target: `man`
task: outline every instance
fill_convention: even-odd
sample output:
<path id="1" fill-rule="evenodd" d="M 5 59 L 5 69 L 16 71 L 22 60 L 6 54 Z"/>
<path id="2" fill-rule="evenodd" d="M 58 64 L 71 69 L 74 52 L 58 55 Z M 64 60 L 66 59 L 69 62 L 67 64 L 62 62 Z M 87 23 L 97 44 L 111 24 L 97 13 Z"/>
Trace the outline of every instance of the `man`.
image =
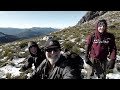
<path id="1" fill-rule="evenodd" d="M 35 68 L 36 69 L 45 58 L 45 54 L 44 53 L 38 46 L 36 42 L 31 41 L 28 43 L 28 47 L 30 55 L 30 56 L 25 64 L 22 68 L 23 72 L 24 71 L 32 67 L 32 64 L 34 64 Z"/>
<path id="2" fill-rule="evenodd" d="M 115 62 L 116 58 L 116 51 L 117 51 L 115 42 L 115 38 L 113 34 L 107 32 L 107 24 L 106 20 L 102 19 L 104 20 L 99 20 L 97 24 L 95 33 L 90 35 L 89 36 L 87 40 L 86 50 L 85 59 L 86 63 L 92 66 L 93 68 L 94 71 L 95 69 L 95 74 L 99 77 L 97 78 L 104 79 L 106 78 L 106 66 L 108 70 L 109 69 L 113 69 L 114 67 Z M 107 65 L 107 58 L 109 54 L 110 58 L 110 60 Z"/>
<path id="3" fill-rule="evenodd" d="M 38 70 L 35 70 L 30 78 L 31 79 L 81 79 L 81 73 L 79 68 L 78 68 L 79 66 L 74 64 L 70 62 L 71 61 L 67 59 L 59 52 L 61 52 L 61 48 L 59 42 L 56 40 L 50 40 L 46 42 L 45 47 L 45 52 L 46 58 L 40 65 L 37 69 Z"/>

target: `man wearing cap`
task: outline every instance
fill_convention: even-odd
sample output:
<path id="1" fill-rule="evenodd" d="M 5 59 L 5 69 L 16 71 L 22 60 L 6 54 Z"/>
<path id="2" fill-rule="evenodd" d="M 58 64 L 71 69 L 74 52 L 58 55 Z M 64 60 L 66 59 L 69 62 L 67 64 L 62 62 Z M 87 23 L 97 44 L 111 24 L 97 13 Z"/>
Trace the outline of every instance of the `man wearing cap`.
<path id="1" fill-rule="evenodd" d="M 46 42 L 45 47 L 45 51 L 46 59 L 41 63 L 37 69 L 37 70 L 34 71 L 32 75 L 29 79 L 81 79 L 81 73 L 77 65 L 72 64 L 70 61 L 71 60 L 66 59 L 60 52 L 61 52 L 61 48 L 59 42 L 56 40 L 50 40 Z"/>
<path id="2" fill-rule="evenodd" d="M 38 46 L 36 42 L 32 41 L 31 40 L 28 44 L 28 47 L 30 55 L 27 60 L 27 61 L 23 67 L 22 68 L 23 72 L 24 71 L 32 67 L 32 64 L 34 64 L 35 68 L 36 69 L 39 65 L 45 58 L 45 54 L 44 53 Z"/>

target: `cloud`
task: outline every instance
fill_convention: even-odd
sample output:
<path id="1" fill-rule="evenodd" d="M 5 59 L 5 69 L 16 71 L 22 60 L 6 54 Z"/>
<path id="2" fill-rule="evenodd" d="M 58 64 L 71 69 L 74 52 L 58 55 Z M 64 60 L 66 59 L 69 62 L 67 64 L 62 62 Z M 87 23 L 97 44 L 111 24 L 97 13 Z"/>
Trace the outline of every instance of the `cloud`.
<path id="1" fill-rule="evenodd" d="M 0 14 L 5 14 L 7 12 L 5 11 L 0 11 Z"/>

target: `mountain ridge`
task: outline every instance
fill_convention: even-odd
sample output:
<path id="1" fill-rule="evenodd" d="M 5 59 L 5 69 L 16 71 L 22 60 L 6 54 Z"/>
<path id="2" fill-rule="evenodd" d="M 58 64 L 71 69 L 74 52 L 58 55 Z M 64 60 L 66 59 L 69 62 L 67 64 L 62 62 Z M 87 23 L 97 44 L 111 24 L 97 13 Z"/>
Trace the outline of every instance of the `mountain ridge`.
<path id="1" fill-rule="evenodd" d="M 21 39 L 17 37 L 18 36 L 4 34 L 5 33 L 0 32 L 0 45 L 2 43 L 6 43 L 14 41 Z"/>
<path id="2" fill-rule="evenodd" d="M 23 28 L 25 29 L 17 28 L 0 28 L 0 32 L 5 33 L 3 34 L 13 35 L 20 34 L 18 33 L 24 32 L 28 30 L 33 30 L 34 31 L 35 30 L 44 32 L 42 31 L 47 30 L 51 30 L 49 31 L 56 30 L 60 30 L 56 28 L 46 27 L 45 28 L 39 27 L 33 27 L 31 28 Z"/>
<path id="3" fill-rule="evenodd" d="M 48 28 L 34 27 L 33 27 L 29 29 L 25 29 L 13 28 L 0 28 L 0 32 L 3 34 L 1 34 L 2 36 L 0 40 L 0 43 L 6 43 L 17 40 L 22 39 L 27 39 L 36 37 L 40 36 L 53 32 L 57 31 L 60 29 L 55 29 L 50 27 Z M 3 35 L 8 35 L 4 37 L 3 36 Z M 9 36 L 10 39 L 8 39 Z"/>

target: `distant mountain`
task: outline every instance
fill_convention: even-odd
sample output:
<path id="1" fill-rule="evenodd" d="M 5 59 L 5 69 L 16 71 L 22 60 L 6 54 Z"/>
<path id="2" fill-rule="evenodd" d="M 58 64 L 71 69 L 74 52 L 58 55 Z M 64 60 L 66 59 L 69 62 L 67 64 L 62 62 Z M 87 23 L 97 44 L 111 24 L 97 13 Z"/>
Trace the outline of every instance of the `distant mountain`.
<path id="1" fill-rule="evenodd" d="M 19 38 L 13 35 L 8 35 L 0 32 L 0 45 L 2 43 L 6 43 L 14 41 L 19 39 Z"/>
<path id="2" fill-rule="evenodd" d="M 25 39 L 35 37 L 42 35 L 44 34 L 40 32 L 36 32 L 31 30 L 27 30 L 24 32 L 20 32 L 22 33 L 17 34 L 18 37 L 22 39 L 24 38 Z"/>
<path id="3" fill-rule="evenodd" d="M 44 28 L 34 27 L 29 29 L 36 32 L 42 32 L 40 33 L 46 34 L 60 30 L 61 29 L 50 28 L 52 27 L 48 28 Z"/>
<path id="4" fill-rule="evenodd" d="M 1 32 L 8 35 L 15 35 L 19 33 L 24 32 L 26 29 L 12 28 L 0 28 L 0 32 Z"/>
<path id="5" fill-rule="evenodd" d="M 20 38 L 25 38 L 23 39 L 29 38 L 36 37 L 47 34 L 53 32 L 58 31 L 60 29 L 48 28 L 42 28 L 32 27 L 34 28 L 27 29 L 27 30 L 16 35 L 17 36 Z"/>
<path id="6" fill-rule="evenodd" d="M 0 38 L 5 36 L 5 34 L 1 32 L 0 33 Z"/>
<path id="7" fill-rule="evenodd" d="M 48 28 L 44 28 L 36 27 L 32 27 L 34 28 L 31 28 L 27 29 L 29 28 L 25 29 L 13 28 L 0 28 L 0 32 L 5 33 L 3 34 L 14 35 L 27 31 L 28 30 L 36 31 L 34 32 L 40 32 L 44 34 L 46 34 L 60 29 Z"/>
<path id="8" fill-rule="evenodd" d="M 42 28 L 38 27 L 35 27 L 27 29 L 11 28 L 0 28 L 0 32 L 1 32 L 8 35 L 14 35 L 18 37 L 23 39 L 24 38 L 28 38 L 35 37 L 43 35 L 56 31 L 60 30 L 59 29 L 49 28 Z"/>

